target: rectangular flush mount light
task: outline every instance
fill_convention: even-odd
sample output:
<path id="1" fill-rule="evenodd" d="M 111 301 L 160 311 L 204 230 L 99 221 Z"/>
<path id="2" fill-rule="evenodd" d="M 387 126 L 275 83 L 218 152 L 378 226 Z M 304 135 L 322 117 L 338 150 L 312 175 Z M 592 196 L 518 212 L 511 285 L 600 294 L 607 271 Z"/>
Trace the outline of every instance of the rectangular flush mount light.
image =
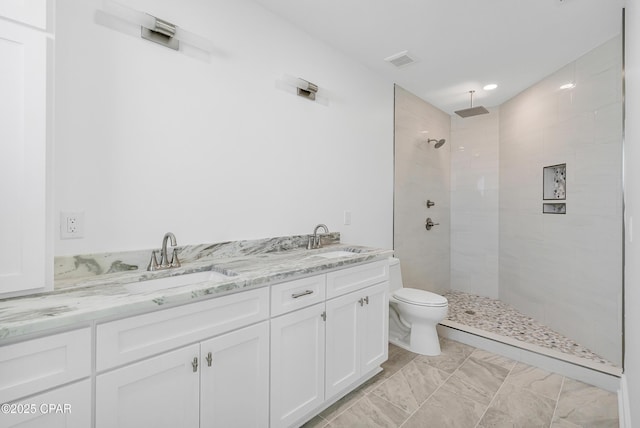
<path id="1" fill-rule="evenodd" d="M 140 36 L 145 39 L 149 40 L 175 50 L 180 50 L 180 42 L 187 44 L 211 54 L 214 49 L 211 42 L 204 38 L 189 32 L 179 27 L 172 23 L 143 12 L 135 10 L 113 0 L 104 0 L 103 5 L 104 9 L 101 13 L 111 18 L 115 18 L 140 27 Z"/>

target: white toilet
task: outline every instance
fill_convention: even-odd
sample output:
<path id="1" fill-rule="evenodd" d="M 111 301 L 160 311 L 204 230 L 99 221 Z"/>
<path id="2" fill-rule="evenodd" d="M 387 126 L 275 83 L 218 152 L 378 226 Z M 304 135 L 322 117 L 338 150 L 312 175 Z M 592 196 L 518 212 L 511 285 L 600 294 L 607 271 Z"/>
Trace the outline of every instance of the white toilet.
<path id="1" fill-rule="evenodd" d="M 435 293 L 417 289 L 403 287 L 400 265 L 400 260 L 392 257 L 390 261 L 389 332 L 389 342 L 415 353 L 432 356 L 439 355 L 441 351 L 436 326 L 441 321 L 446 317 L 448 309 L 448 302 L 446 298 Z"/>

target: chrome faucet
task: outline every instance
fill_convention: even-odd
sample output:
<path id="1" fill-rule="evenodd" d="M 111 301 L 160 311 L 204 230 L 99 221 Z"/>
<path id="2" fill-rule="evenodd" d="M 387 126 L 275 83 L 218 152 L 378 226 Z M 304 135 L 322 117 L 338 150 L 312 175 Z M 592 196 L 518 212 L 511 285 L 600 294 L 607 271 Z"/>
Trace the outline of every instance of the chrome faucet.
<path id="1" fill-rule="evenodd" d="M 159 265 L 157 259 L 157 251 L 153 250 L 149 264 L 147 268 L 148 271 L 162 270 L 165 269 L 176 268 L 181 266 L 177 253 L 177 243 L 174 233 L 169 232 L 164 235 L 162 244 L 161 253 L 161 260 Z M 167 250 L 167 245 L 170 238 L 171 242 L 171 246 L 174 247 L 173 250 L 171 260 L 169 260 Z"/>
<path id="2" fill-rule="evenodd" d="M 314 229 L 313 235 L 309 235 L 307 249 L 314 249 L 321 248 L 322 246 L 321 237 L 318 233 L 318 229 L 323 228 L 325 234 L 329 232 L 327 226 L 323 224 L 318 224 Z"/>

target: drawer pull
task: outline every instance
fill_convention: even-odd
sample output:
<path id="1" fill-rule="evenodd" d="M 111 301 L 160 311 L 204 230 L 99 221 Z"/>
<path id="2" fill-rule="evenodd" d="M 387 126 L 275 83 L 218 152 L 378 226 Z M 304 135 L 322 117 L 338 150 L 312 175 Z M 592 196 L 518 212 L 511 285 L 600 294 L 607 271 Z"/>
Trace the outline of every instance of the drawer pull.
<path id="1" fill-rule="evenodd" d="M 290 296 L 295 299 L 296 299 L 303 296 L 313 294 L 314 291 L 312 290 L 306 290 L 306 291 L 298 293 L 295 293 Z"/>

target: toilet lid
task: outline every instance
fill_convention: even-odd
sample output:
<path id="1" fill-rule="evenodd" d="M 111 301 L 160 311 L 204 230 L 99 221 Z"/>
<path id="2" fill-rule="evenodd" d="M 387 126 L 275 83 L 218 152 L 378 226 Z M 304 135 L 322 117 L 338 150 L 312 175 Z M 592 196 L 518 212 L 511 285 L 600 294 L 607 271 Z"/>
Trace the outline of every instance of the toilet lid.
<path id="1" fill-rule="evenodd" d="M 412 304 L 424 306 L 440 307 L 447 306 L 448 302 L 446 298 L 435 293 L 423 290 L 410 288 L 402 288 L 394 292 L 394 297 L 401 301 Z"/>

